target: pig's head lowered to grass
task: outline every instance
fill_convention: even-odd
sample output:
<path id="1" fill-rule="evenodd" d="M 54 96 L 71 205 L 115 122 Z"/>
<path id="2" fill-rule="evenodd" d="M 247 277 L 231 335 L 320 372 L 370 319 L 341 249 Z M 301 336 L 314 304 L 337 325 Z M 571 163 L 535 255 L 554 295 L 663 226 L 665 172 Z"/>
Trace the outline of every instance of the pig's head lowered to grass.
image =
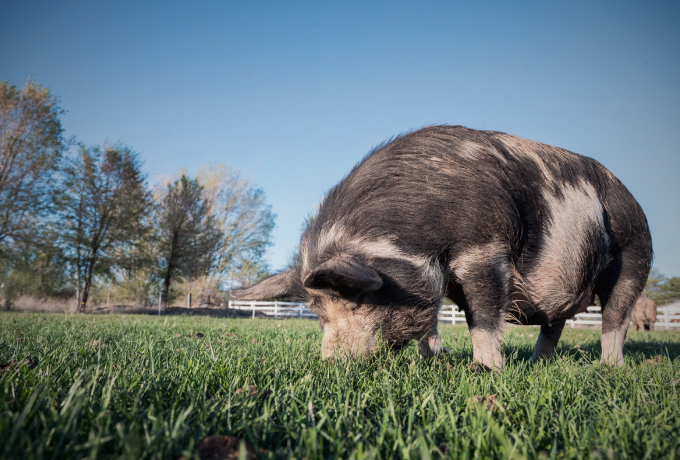
<path id="1" fill-rule="evenodd" d="M 441 278 L 423 283 L 421 270 L 405 259 L 390 259 L 388 254 L 376 257 L 374 253 L 362 251 L 360 245 L 347 245 L 345 250 L 324 248 L 325 257 L 311 256 L 317 247 L 312 248 L 309 236 L 314 231 L 309 231 L 303 239 L 303 250 L 291 268 L 249 288 L 231 291 L 232 296 L 238 299 L 268 299 L 291 297 L 304 300 L 319 317 L 324 334 L 322 356 L 328 358 L 352 355 L 366 356 L 374 353 L 380 344 L 399 349 L 413 339 L 422 340 L 421 352 L 428 356 L 439 352 L 436 319 L 440 300 Z"/>
<path id="2" fill-rule="evenodd" d="M 499 336 L 505 321 L 542 326 L 533 359 L 552 357 L 566 319 L 583 310 L 596 293 L 602 304 L 602 362 L 623 365 L 623 343 L 633 307 L 645 284 L 652 257 L 651 237 L 643 211 L 621 182 L 597 161 L 559 148 L 497 132 L 473 130 L 458 126 L 432 126 L 398 137 L 373 149 L 324 199 L 317 215 L 310 219 L 301 239 L 300 248 L 289 269 L 249 288 L 232 290 L 233 298 L 255 300 L 288 297 L 307 302 L 319 317 L 324 333 L 322 356 L 370 355 L 383 343 L 397 349 L 416 338 L 422 355 L 432 356 L 441 350 L 437 329 L 438 308 L 446 295 L 464 311 L 472 339 L 474 360 L 488 369 L 503 366 Z"/>

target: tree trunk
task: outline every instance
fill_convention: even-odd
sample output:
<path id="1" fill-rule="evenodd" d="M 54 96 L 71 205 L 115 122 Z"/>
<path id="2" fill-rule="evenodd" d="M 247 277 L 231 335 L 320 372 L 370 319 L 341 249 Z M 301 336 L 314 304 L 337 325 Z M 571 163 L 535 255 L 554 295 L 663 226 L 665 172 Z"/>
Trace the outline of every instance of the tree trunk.
<path id="1" fill-rule="evenodd" d="M 79 310 L 81 313 L 85 311 L 86 306 L 89 295 L 89 292 L 91 284 L 91 278 L 88 276 L 84 284 L 81 302 L 79 306 Z"/>
<path id="2" fill-rule="evenodd" d="M 171 278 L 175 269 L 174 264 L 176 260 L 176 250 L 178 238 L 178 232 L 173 230 L 173 234 L 169 254 L 167 261 L 167 269 L 165 277 L 163 286 L 162 297 L 165 300 L 166 310 L 169 306 L 169 289 L 171 282 Z"/>
<path id="3" fill-rule="evenodd" d="M 85 282 L 83 288 L 82 298 L 79 306 L 79 310 L 81 313 L 85 311 L 87 303 L 89 296 L 89 292 L 91 285 L 94 272 L 94 266 L 96 261 L 96 257 L 92 257 L 88 262 L 88 266 L 87 271 Z"/>
<path id="4" fill-rule="evenodd" d="M 168 298 L 169 294 L 169 290 L 173 268 L 169 263 L 168 268 L 165 275 L 164 280 L 162 294 L 162 300 L 165 304 L 166 310 L 169 306 L 169 302 Z"/>

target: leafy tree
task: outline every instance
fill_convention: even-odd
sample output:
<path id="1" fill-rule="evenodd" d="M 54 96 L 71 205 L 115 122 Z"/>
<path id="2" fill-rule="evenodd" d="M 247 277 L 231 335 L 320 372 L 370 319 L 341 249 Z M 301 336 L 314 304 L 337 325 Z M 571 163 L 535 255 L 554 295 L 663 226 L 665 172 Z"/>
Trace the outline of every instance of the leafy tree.
<path id="1" fill-rule="evenodd" d="M 680 299 L 680 277 L 674 277 L 666 279 L 660 286 L 659 292 L 654 300 L 656 301 L 658 305 L 664 305 L 675 301 Z"/>
<path id="2" fill-rule="evenodd" d="M 163 274 L 158 263 L 160 258 L 158 232 L 153 220 L 153 213 L 142 217 L 140 228 L 135 240 L 122 243 L 117 250 L 116 259 L 116 265 L 112 267 L 110 280 L 112 284 L 110 287 L 116 300 L 128 302 L 142 300 L 146 303 L 152 299 L 157 299 L 160 290 L 158 286 Z"/>
<path id="3" fill-rule="evenodd" d="M 210 202 L 212 212 L 222 233 L 214 264 L 209 274 L 210 281 L 214 284 L 221 285 L 228 279 L 241 285 L 247 285 L 266 276 L 269 270 L 263 259 L 266 250 L 271 244 L 271 233 L 274 227 L 276 215 L 272 213 L 271 206 L 266 203 L 264 192 L 249 181 L 242 178 L 238 171 L 219 164 L 209 164 L 199 168 L 196 175 L 197 179 L 205 189 L 206 200 Z"/>
<path id="4" fill-rule="evenodd" d="M 206 198 L 203 188 L 197 180 L 188 178 L 184 173 L 180 178 L 168 184 L 166 188 L 159 188 L 157 193 L 159 203 L 157 223 L 159 230 L 160 256 L 163 262 L 163 284 L 162 299 L 167 307 L 169 300 L 169 292 L 172 281 L 177 277 L 191 279 L 207 275 L 214 264 L 216 253 L 223 236 L 215 216 L 211 211 L 211 203 Z"/>
<path id="5" fill-rule="evenodd" d="M 111 276 L 111 271 L 119 261 L 120 248 L 137 240 L 144 230 L 142 217 L 149 211 L 151 204 L 150 194 L 146 187 L 145 177 L 141 171 L 141 164 L 138 154 L 122 144 L 86 147 L 81 145 L 76 156 L 65 169 L 63 189 L 58 201 L 65 226 L 63 232 L 65 249 L 78 287 L 82 287 L 81 310 L 86 307 L 93 280 L 99 274 Z"/>
<path id="6" fill-rule="evenodd" d="M 642 294 L 652 299 L 660 306 L 680 299 L 680 277 L 667 278 L 656 269 L 651 269 L 646 286 Z"/>
<path id="7" fill-rule="evenodd" d="M 643 295 L 656 301 L 655 299 L 660 291 L 660 287 L 665 281 L 665 276 L 659 272 L 656 268 L 652 268 L 649 274 L 647 282 L 645 287 L 643 291 Z"/>
<path id="8" fill-rule="evenodd" d="M 22 296 L 29 296 L 41 299 L 53 297 L 72 297 L 72 292 L 69 288 L 69 282 L 66 272 L 66 261 L 63 253 L 58 243 L 59 239 L 59 233 L 53 225 L 48 224 L 40 233 L 36 232 L 28 238 L 23 238 L 15 241 L 10 247 L 6 248 L 0 261 L 0 276 L 2 280 L 2 294 L 6 308 L 15 300 Z"/>
<path id="9" fill-rule="evenodd" d="M 30 79 L 24 88 L 20 89 L 6 81 L 0 83 L 0 243 L 23 238 L 35 226 L 40 224 L 40 218 L 50 210 L 52 194 L 55 185 L 54 174 L 58 170 L 63 153 L 69 142 L 63 138 L 63 131 L 59 117 L 64 112 L 58 105 L 58 100 L 45 88 Z"/>

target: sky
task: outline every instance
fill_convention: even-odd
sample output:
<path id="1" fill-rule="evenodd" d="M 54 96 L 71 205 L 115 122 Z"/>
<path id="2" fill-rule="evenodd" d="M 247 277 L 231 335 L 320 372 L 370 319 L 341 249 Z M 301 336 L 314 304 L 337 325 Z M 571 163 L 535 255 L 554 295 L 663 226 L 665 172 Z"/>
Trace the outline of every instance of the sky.
<path id="1" fill-rule="evenodd" d="M 656 268 L 668 276 L 680 276 L 680 149 L 676 140 L 680 131 L 680 2 L 571 1 L 535 2 L 396 2 L 257 2 L 81 2 L 27 1 L 4 3 L 0 17 L 0 78 L 22 86 L 30 76 L 61 98 L 65 134 L 87 144 L 120 140 L 142 154 L 151 186 L 160 178 L 215 161 L 236 168 L 263 190 L 277 217 L 272 246 L 266 255 L 272 269 L 283 269 L 297 246 L 303 222 L 323 197 L 373 146 L 394 135 L 432 124 L 451 124 L 500 131 L 562 147 L 599 160 L 626 185 L 646 211 L 654 242 Z"/>

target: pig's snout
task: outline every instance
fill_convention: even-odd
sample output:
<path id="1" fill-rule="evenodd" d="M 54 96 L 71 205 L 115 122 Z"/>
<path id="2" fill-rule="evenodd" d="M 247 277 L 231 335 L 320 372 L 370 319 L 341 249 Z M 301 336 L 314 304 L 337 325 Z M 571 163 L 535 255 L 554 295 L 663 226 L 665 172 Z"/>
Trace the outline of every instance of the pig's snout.
<path id="1" fill-rule="evenodd" d="M 323 328 L 324 334 L 322 344 L 322 359 L 341 359 L 363 357 L 367 357 L 372 355 L 377 351 L 378 340 L 375 334 L 368 333 L 348 334 L 326 323 Z"/>

